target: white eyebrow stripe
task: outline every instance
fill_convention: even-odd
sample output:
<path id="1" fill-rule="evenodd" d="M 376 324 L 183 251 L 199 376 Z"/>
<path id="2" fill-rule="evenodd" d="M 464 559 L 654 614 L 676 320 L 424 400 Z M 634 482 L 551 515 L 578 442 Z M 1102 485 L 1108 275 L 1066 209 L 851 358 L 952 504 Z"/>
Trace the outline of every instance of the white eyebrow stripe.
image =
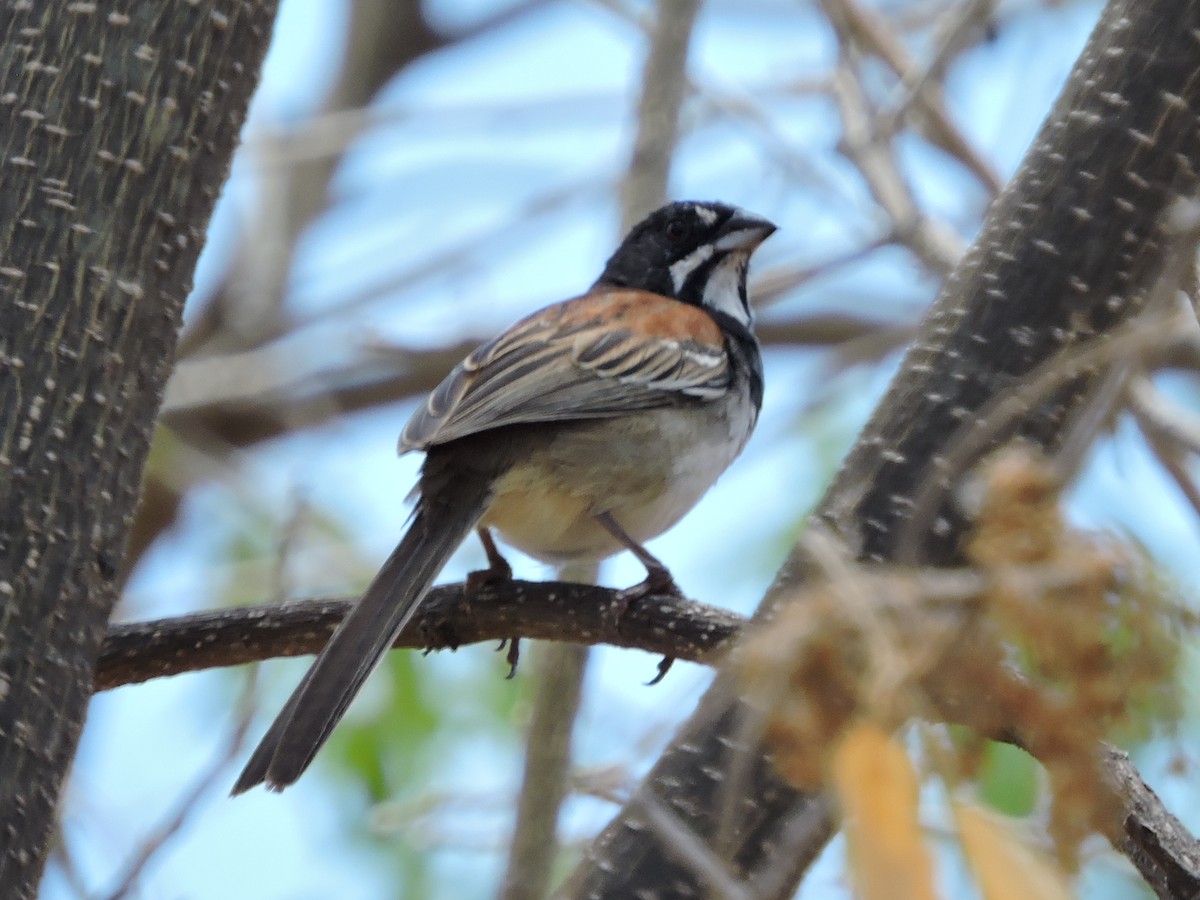
<path id="1" fill-rule="evenodd" d="M 711 226 L 716 222 L 718 215 L 716 211 L 708 207 L 697 205 L 692 208 L 697 216 L 702 219 L 706 225 Z"/>

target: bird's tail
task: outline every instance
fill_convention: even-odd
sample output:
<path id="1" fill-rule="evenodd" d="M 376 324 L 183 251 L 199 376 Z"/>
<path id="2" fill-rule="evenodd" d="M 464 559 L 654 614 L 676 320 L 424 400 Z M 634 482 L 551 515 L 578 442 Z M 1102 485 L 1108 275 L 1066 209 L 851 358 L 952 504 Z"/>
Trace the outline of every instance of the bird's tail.
<path id="1" fill-rule="evenodd" d="M 281 790 L 295 782 L 309 765 L 370 674 L 375 669 L 411 617 L 445 562 L 479 521 L 490 499 L 486 483 L 472 484 L 466 497 L 467 484 L 457 484 L 452 502 L 426 498 L 419 500 L 410 528 L 362 596 L 337 629 L 257 747 L 231 792 L 235 796 L 263 782 L 272 790 Z"/>

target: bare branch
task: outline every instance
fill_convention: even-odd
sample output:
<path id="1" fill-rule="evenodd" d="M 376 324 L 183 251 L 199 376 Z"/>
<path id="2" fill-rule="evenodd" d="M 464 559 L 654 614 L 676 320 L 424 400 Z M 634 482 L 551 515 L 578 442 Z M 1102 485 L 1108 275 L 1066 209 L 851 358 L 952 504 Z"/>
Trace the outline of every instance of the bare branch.
<path id="1" fill-rule="evenodd" d="M 903 45 L 895 36 L 895 30 L 875 12 L 852 0 L 823 0 L 823 5 L 831 21 L 839 31 L 845 44 L 852 44 L 879 58 L 901 79 L 906 92 L 901 102 L 890 114 L 880 131 L 890 137 L 904 114 L 912 114 L 917 127 L 931 143 L 958 160 L 977 178 L 992 195 L 999 193 L 1002 184 L 990 165 L 978 155 L 947 111 L 940 86 L 932 82 L 945 68 L 952 57 L 964 49 L 964 34 L 990 13 L 994 0 L 978 0 L 953 9 L 946 15 L 953 19 L 929 62 L 922 68 L 918 68 Z"/>
<path id="2" fill-rule="evenodd" d="M 1105 744 L 1101 749 L 1106 777 L 1115 796 L 1120 800 L 1124 815 L 1121 828 L 1108 835 L 1114 844 L 1128 857 L 1159 898 L 1200 897 L 1200 844 L 1166 808 L 1151 788 L 1145 783 L 1126 752 Z"/>
<path id="3" fill-rule="evenodd" d="M 893 224 L 896 240 L 910 248 L 919 259 L 934 272 L 948 273 L 961 256 L 963 248 L 956 234 L 946 225 L 931 218 L 921 211 L 897 162 L 890 137 L 881 133 L 877 123 L 878 116 L 870 107 L 856 68 L 844 57 L 834 77 L 833 93 L 841 115 L 843 127 L 842 150 L 860 171 L 877 203 Z"/>
<path id="4" fill-rule="evenodd" d="M 695 20 L 700 6 L 699 0 L 659 0 L 654 26 L 650 34 L 650 47 L 642 77 L 643 88 L 637 114 L 638 129 L 631 160 L 622 187 L 622 232 L 626 230 L 666 200 L 668 177 L 678 138 L 680 110 L 688 84 L 687 62 Z"/>
<path id="5" fill-rule="evenodd" d="M 646 598 L 618 617 L 619 595 L 611 589 L 575 583 L 515 581 L 481 588 L 469 603 L 463 601 L 463 584 L 434 587 L 394 646 L 418 649 L 453 649 L 461 645 L 519 637 L 635 648 L 697 662 L 713 663 L 743 620 L 725 610 L 667 596 Z M 191 671 L 318 652 L 354 601 L 350 599 L 313 599 L 274 605 L 216 610 L 174 618 L 110 626 L 96 670 L 95 689 L 102 690 Z"/>

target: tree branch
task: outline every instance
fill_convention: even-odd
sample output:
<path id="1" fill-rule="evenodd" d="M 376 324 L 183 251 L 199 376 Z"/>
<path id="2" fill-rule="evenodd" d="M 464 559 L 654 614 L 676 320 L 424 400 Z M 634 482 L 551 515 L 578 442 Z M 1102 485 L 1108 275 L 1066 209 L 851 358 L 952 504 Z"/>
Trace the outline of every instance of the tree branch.
<path id="1" fill-rule="evenodd" d="M 618 615 L 620 603 L 617 591 L 591 585 L 557 582 L 515 581 L 481 587 L 469 602 L 464 601 L 462 583 L 433 588 L 395 643 L 395 647 L 436 650 L 515 637 L 593 644 L 603 643 L 713 665 L 743 622 L 740 615 L 670 595 L 648 597 Z M 95 689 L 100 691 L 160 677 L 275 658 L 317 654 L 355 599 L 312 599 L 276 605 L 232 608 L 144 622 L 111 625 L 96 668 Z"/>
<path id="2" fill-rule="evenodd" d="M 1101 749 L 1104 771 L 1111 790 L 1120 801 L 1123 817 L 1119 827 L 1107 836 L 1127 856 L 1158 897 L 1167 898 L 1200 897 L 1200 844 L 1166 808 L 1160 799 L 1144 781 L 1126 752 L 1106 744 Z"/>

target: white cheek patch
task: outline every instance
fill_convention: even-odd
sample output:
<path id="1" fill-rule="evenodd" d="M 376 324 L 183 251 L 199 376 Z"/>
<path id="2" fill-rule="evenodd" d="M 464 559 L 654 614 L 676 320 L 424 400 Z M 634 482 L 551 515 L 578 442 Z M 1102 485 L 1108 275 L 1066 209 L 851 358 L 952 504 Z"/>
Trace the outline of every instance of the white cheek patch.
<path id="1" fill-rule="evenodd" d="M 747 303 L 743 301 L 742 287 L 744 283 L 749 259 L 748 253 L 733 253 L 721 261 L 711 273 L 705 287 L 702 301 L 705 306 L 715 311 L 723 312 L 748 328 L 752 322 L 752 317 Z"/>
<path id="2" fill-rule="evenodd" d="M 672 264 L 669 269 L 675 293 L 680 292 L 690 275 L 701 265 L 710 259 L 715 251 L 712 244 L 704 244 L 684 258 Z"/>

